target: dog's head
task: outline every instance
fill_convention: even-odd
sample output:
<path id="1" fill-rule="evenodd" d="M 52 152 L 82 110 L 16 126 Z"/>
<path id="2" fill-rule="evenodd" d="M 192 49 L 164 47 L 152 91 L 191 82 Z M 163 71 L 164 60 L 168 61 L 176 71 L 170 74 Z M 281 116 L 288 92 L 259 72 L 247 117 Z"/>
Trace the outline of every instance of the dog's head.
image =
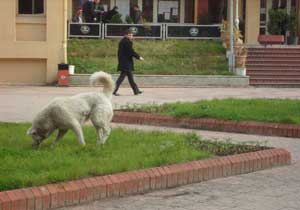
<path id="1" fill-rule="evenodd" d="M 44 140 L 49 136 L 49 132 L 47 130 L 34 128 L 35 127 L 32 127 L 28 129 L 27 134 L 27 135 L 31 136 L 32 140 L 32 146 L 34 147 L 38 147 L 42 142 Z"/>

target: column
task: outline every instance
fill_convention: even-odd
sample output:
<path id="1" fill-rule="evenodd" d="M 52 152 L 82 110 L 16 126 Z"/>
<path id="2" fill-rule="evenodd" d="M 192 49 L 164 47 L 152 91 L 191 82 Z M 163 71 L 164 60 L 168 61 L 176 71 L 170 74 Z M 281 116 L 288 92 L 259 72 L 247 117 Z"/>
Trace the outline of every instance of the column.
<path id="1" fill-rule="evenodd" d="M 195 0 L 195 4 L 194 7 L 195 5 L 194 12 L 194 24 L 198 24 L 198 0 Z"/>
<path id="2" fill-rule="evenodd" d="M 299 0 L 296 2 L 296 15 L 297 25 L 296 29 L 297 27 L 296 32 L 296 37 L 297 35 L 299 39 L 300 31 L 300 4 Z"/>
<path id="3" fill-rule="evenodd" d="M 57 64 L 64 62 L 66 62 L 66 39 L 67 33 L 66 35 L 67 12 L 67 5 L 66 0 L 52 0 L 47 2 L 47 10 L 46 14 L 47 22 L 47 73 L 46 79 L 48 84 L 56 80 Z"/>
<path id="4" fill-rule="evenodd" d="M 268 24 L 270 18 L 269 15 L 269 10 L 272 9 L 272 0 L 267 0 L 266 5 L 266 24 Z M 265 30 L 268 32 L 265 34 L 269 34 L 268 31 L 269 30 Z"/>
<path id="5" fill-rule="evenodd" d="M 110 8 L 112 9 L 116 4 L 115 5 L 115 0 L 110 0 Z"/>
<path id="6" fill-rule="evenodd" d="M 185 0 L 180 0 L 180 23 L 183 24 L 185 19 Z"/>
<path id="7" fill-rule="evenodd" d="M 1 23 L 0 38 L 0 42 L 5 42 L 3 43 L 11 42 L 15 41 L 16 37 L 16 20 L 17 12 L 16 1 L 11 1 L 13 0 L 7 1 L 0 1 L 0 6 L 2 9 L 1 14 L 0 12 Z"/>
<path id="8" fill-rule="evenodd" d="M 287 0 L 287 13 L 290 14 L 291 12 L 291 0 Z"/>
<path id="9" fill-rule="evenodd" d="M 260 20 L 260 0 L 246 0 L 246 14 L 245 33 L 245 40 L 247 44 L 256 44 L 258 43 L 257 40 L 259 34 Z"/>
<path id="10" fill-rule="evenodd" d="M 143 0 L 138 0 L 138 5 L 141 11 L 143 11 Z"/>
<path id="11" fill-rule="evenodd" d="M 157 23 L 158 21 L 158 0 L 153 0 L 153 23 Z"/>
<path id="12" fill-rule="evenodd" d="M 239 28 L 239 0 L 235 0 L 235 26 L 238 30 Z"/>

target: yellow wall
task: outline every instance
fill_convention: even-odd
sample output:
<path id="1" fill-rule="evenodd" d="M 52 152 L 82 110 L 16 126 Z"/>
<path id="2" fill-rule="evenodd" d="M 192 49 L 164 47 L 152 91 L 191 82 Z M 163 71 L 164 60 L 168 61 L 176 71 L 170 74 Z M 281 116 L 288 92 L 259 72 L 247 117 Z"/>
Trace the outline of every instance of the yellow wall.
<path id="1" fill-rule="evenodd" d="M 259 34 L 260 14 L 260 0 L 246 0 L 246 14 L 245 33 L 245 39 L 247 44 L 256 44 L 258 43 L 257 40 Z"/>
<path id="2" fill-rule="evenodd" d="M 0 44 L 1 48 L 0 55 L 0 70 L 1 76 L 0 83 L 21 83 L 32 84 L 51 83 L 56 80 L 57 64 L 62 62 L 66 62 L 66 45 L 67 35 L 66 31 L 67 9 L 67 0 L 45 0 L 46 6 L 46 10 L 45 15 L 34 16 L 30 15 L 17 15 L 17 0 L 0 0 L 0 8 L 4 8 L 0 14 L 0 23 L 1 27 L 0 34 Z"/>
<path id="3" fill-rule="evenodd" d="M 16 20 L 16 41 L 46 41 L 46 19 L 45 17 L 36 19 L 37 18 L 33 18 L 17 17 Z"/>
<path id="4" fill-rule="evenodd" d="M 46 72 L 47 60 L 45 59 L 0 59 L 0 74 L 6 76 L 1 76 L 0 79 L 0 83 L 5 84 L 42 84 L 46 83 Z"/>

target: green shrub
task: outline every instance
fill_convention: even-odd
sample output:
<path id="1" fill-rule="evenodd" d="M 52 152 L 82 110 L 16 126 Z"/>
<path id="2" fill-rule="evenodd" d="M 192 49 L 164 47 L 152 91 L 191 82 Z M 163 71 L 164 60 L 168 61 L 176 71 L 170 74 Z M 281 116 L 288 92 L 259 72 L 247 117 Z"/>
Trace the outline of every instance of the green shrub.
<path id="1" fill-rule="evenodd" d="M 117 14 L 113 16 L 110 23 L 123 23 L 122 18 L 121 19 L 122 15 L 121 14 Z"/>
<path id="2" fill-rule="evenodd" d="M 132 17 L 128 15 L 127 15 L 125 19 L 126 23 L 131 24 L 133 24 L 134 23 Z"/>
<path id="3" fill-rule="evenodd" d="M 269 11 L 269 15 L 270 19 L 267 25 L 268 31 L 270 34 L 275 35 L 284 35 L 288 28 L 289 18 L 289 16 L 286 10 L 284 9 L 270 9 Z"/>

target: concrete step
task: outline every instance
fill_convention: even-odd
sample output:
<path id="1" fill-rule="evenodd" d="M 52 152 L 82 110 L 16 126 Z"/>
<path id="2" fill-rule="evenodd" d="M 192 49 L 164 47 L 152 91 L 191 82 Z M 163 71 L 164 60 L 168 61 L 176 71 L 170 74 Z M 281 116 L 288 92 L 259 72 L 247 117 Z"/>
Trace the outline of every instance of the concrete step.
<path id="1" fill-rule="evenodd" d="M 294 51 L 294 52 L 289 51 L 283 52 L 285 51 L 278 51 L 280 52 L 276 51 L 249 51 L 248 49 L 248 54 L 253 55 L 262 55 L 260 54 L 269 55 L 298 55 L 300 54 L 300 50 L 299 52 Z"/>
<path id="2" fill-rule="evenodd" d="M 285 78 L 287 79 L 283 78 L 256 78 L 251 77 L 249 81 L 251 85 L 253 82 L 258 84 L 259 83 L 263 84 L 268 83 L 272 83 L 289 84 L 299 84 L 300 86 L 300 77 L 297 81 L 297 79 Z"/>
<path id="3" fill-rule="evenodd" d="M 273 72 L 273 71 L 275 72 L 280 71 L 285 72 L 289 71 L 287 72 L 298 72 L 300 71 L 300 67 L 289 67 L 273 66 L 263 66 L 265 67 L 257 66 L 259 67 L 255 66 L 249 65 L 247 67 L 247 71 L 267 71 L 265 72 L 269 71 Z"/>
<path id="4" fill-rule="evenodd" d="M 300 66 L 300 61 L 299 59 L 295 59 L 287 60 L 284 58 L 282 58 L 278 59 L 280 58 L 275 59 L 277 58 L 272 59 L 262 58 L 254 58 L 256 59 L 251 58 L 247 58 L 247 63 L 264 63 L 268 64 L 270 63 L 279 64 L 277 63 L 286 64 L 299 64 Z"/>
<path id="5" fill-rule="evenodd" d="M 248 48 L 248 52 L 263 53 L 300 53 L 300 48 Z"/>
<path id="6" fill-rule="evenodd" d="M 277 55 L 271 54 L 273 55 L 263 54 L 248 54 L 248 59 L 267 59 L 269 60 L 274 59 L 272 60 L 277 59 L 282 59 L 290 61 L 291 60 L 298 60 L 300 63 L 300 52 L 299 55 Z"/>
<path id="7" fill-rule="evenodd" d="M 277 68 L 294 69 L 299 69 L 300 67 L 300 62 L 299 64 L 297 63 L 290 64 L 288 63 L 248 63 L 246 64 L 247 68 L 262 68 L 260 69 L 267 68 Z"/>
<path id="8" fill-rule="evenodd" d="M 271 77 L 269 76 L 278 77 L 288 77 L 286 76 L 294 78 L 295 77 L 300 77 L 300 71 L 298 72 L 276 72 L 270 71 L 272 72 L 268 71 L 267 72 L 263 71 L 255 71 L 247 70 L 247 75 L 253 77 Z"/>
<path id="9" fill-rule="evenodd" d="M 300 87 L 300 83 L 290 83 L 286 84 L 288 83 L 272 82 L 267 82 L 263 83 L 259 82 L 252 82 L 254 81 L 250 82 L 251 87 L 252 86 L 261 87 L 276 87 L 291 88 L 298 88 Z"/>

